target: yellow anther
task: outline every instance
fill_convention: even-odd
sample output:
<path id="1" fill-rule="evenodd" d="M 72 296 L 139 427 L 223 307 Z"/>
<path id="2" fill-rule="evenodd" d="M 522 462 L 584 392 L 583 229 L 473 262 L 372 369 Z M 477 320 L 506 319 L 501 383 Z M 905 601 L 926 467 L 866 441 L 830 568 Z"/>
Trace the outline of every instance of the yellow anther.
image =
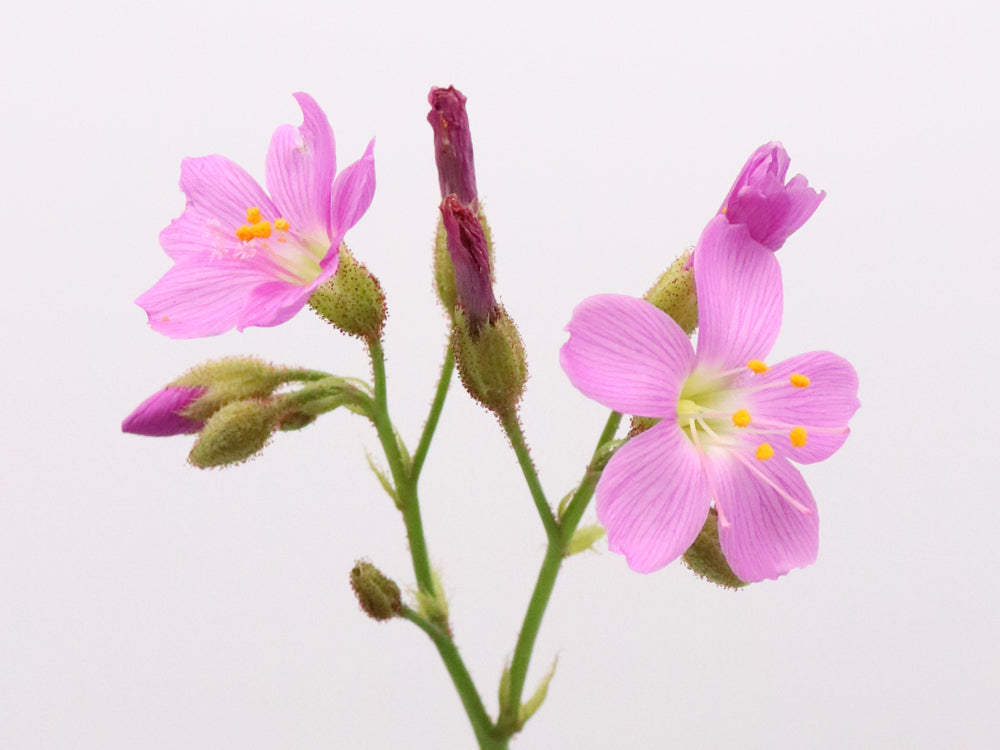
<path id="1" fill-rule="evenodd" d="M 275 219 L 274 224 L 275 228 L 281 231 L 287 231 L 291 225 L 287 219 L 279 217 L 280 218 Z"/>
<path id="2" fill-rule="evenodd" d="M 754 359 L 756 360 L 750 360 L 747 364 L 748 368 L 755 373 L 760 374 L 765 372 L 768 370 L 768 366 L 762 361 Z"/>
<path id="3" fill-rule="evenodd" d="M 767 443 L 762 443 L 756 450 L 755 454 L 757 459 L 762 460 L 766 460 L 774 456 L 774 451 L 773 447 Z"/>
<path id="4" fill-rule="evenodd" d="M 732 420 L 735 426 L 740 427 L 745 427 L 749 425 L 751 421 L 751 414 L 745 409 L 740 409 L 732 415 Z"/>
<path id="5" fill-rule="evenodd" d="M 261 221 L 261 214 L 259 208 L 255 207 L 249 207 L 246 212 L 247 220 L 248 224 L 255 224 Z"/>
<path id="6" fill-rule="evenodd" d="M 806 445 L 807 439 L 807 431 L 802 426 L 797 426 L 790 431 L 790 441 L 794 447 L 802 447 Z"/>
<path id="7" fill-rule="evenodd" d="M 793 373 L 790 378 L 790 381 L 793 386 L 800 388 L 804 388 L 810 385 L 810 378 L 804 375 L 797 373 Z"/>
<path id="8" fill-rule="evenodd" d="M 242 241 L 246 242 L 256 238 L 266 238 L 270 236 L 272 232 L 272 228 L 270 222 L 266 221 L 260 221 L 251 225 L 243 225 L 237 228 L 235 233 L 236 237 Z"/>

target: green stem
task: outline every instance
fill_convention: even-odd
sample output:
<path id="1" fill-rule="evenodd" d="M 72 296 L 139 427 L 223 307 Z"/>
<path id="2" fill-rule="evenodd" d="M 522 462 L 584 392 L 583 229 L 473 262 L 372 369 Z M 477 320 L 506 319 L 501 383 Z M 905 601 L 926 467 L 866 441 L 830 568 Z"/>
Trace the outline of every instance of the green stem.
<path id="1" fill-rule="evenodd" d="M 398 439 L 388 414 L 384 353 L 379 339 L 371 339 L 368 343 L 373 368 L 374 402 L 373 421 L 393 477 L 394 485 L 401 504 L 401 509 L 409 543 L 413 567 L 418 587 L 422 592 L 433 593 L 434 587 L 415 484 L 410 478 L 410 469 L 402 454 Z"/>
<path id="2" fill-rule="evenodd" d="M 413 457 L 410 474 L 413 482 L 417 482 L 433 436 L 441 414 L 443 406 L 449 387 L 454 369 L 454 352 L 453 348 L 449 342 L 443 364 L 434 399 L 416 450 Z"/>
<path id="3" fill-rule="evenodd" d="M 414 623 L 427 634 L 435 645 L 459 695 L 461 701 L 468 716 L 481 750 L 506 750 L 508 744 L 505 738 L 495 737 L 493 724 L 483 704 L 473 681 L 450 635 L 441 628 L 430 622 L 408 607 L 404 607 L 403 617 Z"/>
<path id="4" fill-rule="evenodd" d="M 559 539 L 559 525 L 554 516 L 543 491 L 528 449 L 516 412 L 512 410 L 499 415 L 501 423 L 511 443 L 537 509 L 550 544 L 557 543 Z"/>
<path id="5" fill-rule="evenodd" d="M 434 400 L 415 455 L 410 460 L 393 427 L 388 411 L 384 353 L 380 341 L 373 339 L 368 342 L 373 368 L 374 402 L 372 417 L 392 475 L 408 538 L 414 572 L 420 592 L 436 597 L 440 595 L 435 586 L 423 531 L 417 488 L 418 477 L 443 407 L 454 366 L 453 350 L 448 347 Z M 421 628 L 433 641 L 450 676 L 471 724 L 481 750 L 508 750 L 507 738 L 496 735 L 492 721 L 483 704 L 478 691 L 453 641 L 446 622 L 433 622 L 405 606 L 402 615 Z"/>
<path id="6" fill-rule="evenodd" d="M 613 438 L 621 421 L 621 414 L 612 412 L 599 439 L 587 471 L 561 519 L 556 525 L 555 536 L 550 535 L 546 551 L 516 644 L 510 667 L 510 686 L 508 695 L 501 703 L 501 714 L 496 727 L 507 737 L 519 730 L 519 716 L 524 686 L 536 639 L 564 557 L 564 549 L 571 539 L 590 500 L 603 467 L 593 466 L 603 445 Z"/>

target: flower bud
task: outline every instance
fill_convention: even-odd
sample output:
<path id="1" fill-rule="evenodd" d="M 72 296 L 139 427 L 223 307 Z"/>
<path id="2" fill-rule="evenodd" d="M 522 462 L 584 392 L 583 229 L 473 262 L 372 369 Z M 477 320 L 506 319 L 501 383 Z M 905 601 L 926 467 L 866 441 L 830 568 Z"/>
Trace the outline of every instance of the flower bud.
<path id="1" fill-rule="evenodd" d="M 448 253 L 452 263 L 457 302 L 464 312 L 470 328 L 475 336 L 484 324 L 496 322 L 500 310 L 491 287 L 493 283 L 487 238 L 479 217 L 453 194 L 445 197 L 440 206 Z"/>
<path id="2" fill-rule="evenodd" d="M 319 287 L 309 299 L 309 304 L 315 312 L 345 333 L 365 339 L 376 340 L 381 338 L 386 316 L 385 296 L 377 279 L 366 267 L 355 259 L 345 244 L 341 244 L 339 255 L 339 265 L 336 274 Z"/>
<path id="3" fill-rule="evenodd" d="M 718 532 L 718 517 L 716 509 L 711 508 L 703 528 L 687 551 L 683 554 L 683 561 L 695 574 L 724 588 L 738 589 L 749 585 L 737 577 L 728 564 L 720 546 Z"/>
<path id="4" fill-rule="evenodd" d="M 148 436 L 168 436 L 198 432 L 204 424 L 203 420 L 193 419 L 186 415 L 186 411 L 198 398 L 206 393 L 209 388 L 203 387 L 181 387 L 168 385 L 142 402 L 122 423 L 122 432 Z"/>
<path id="5" fill-rule="evenodd" d="M 462 309 L 456 310 L 453 328 L 453 342 L 457 367 L 463 384 L 469 393 L 484 406 L 500 415 L 512 412 L 522 396 L 527 378 L 527 367 L 523 343 L 514 323 L 502 308 L 498 308 L 496 321 L 482 325 L 475 333 Z"/>
<path id="6" fill-rule="evenodd" d="M 268 397 L 277 387 L 288 379 L 290 371 L 251 357 L 231 357 L 199 364 L 143 402 L 122 422 L 123 432 L 151 436 L 166 436 L 198 432 L 204 424 L 219 408 L 233 401 Z"/>
<path id="7" fill-rule="evenodd" d="M 719 213 L 725 214 L 730 223 L 746 225 L 753 239 L 772 250 L 778 250 L 788 237 L 808 220 L 825 196 L 825 192 L 817 192 L 808 186 L 808 179 L 798 174 L 785 184 L 785 177 L 791 161 L 780 142 L 770 142 L 758 148 L 749 158 L 722 204 Z"/>
<path id="8" fill-rule="evenodd" d="M 386 576 L 368 561 L 358 560 L 351 572 L 350 577 L 351 586 L 363 611 L 373 619 L 383 621 L 391 619 L 402 614 L 403 608 L 400 590 L 397 584 Z"/>
<path id="9" fill-rule="evenodd" d="M 440 190 L 442 199 L 450 194 L 456 194 L 460 202 L 475 208 L 478 203 L 471 134 L 465 107 L 466 97 L 453 87 L 445 89 L 433 87 L 427 99 L 432 108 L 427 118 L 434 131 L 435 158 L 438 171 Z"/>
<path id="10" fill-rule="evenodd" d="M 209 419 L 219 408 L 231 402 L 250 399 L 264 399 L 271 395 L 274 390 L 289 379 L 290 371 L 286 368 L 278 367 L 257 358 L 240 356 L 220 359 L 199 364 L 171 383 L 172 387 L 194 387 L 206 389 L 204 393 L 189 405 L 185 412 L 186 416 L 202 421 Z"/>
<path id="11" fill-rule="evenodd" d="M 274 430 L 276 418 L 270 404 L 259 400 L 245 400 L 226 404 L 208 419 L 189 455 L 189 462 L 199 468 L 216 467 L 243 462 L 263 449 Z"/>
<path id="12" fill-rule="evenodd" d="M 698 326 L 698 310 L 693 266 L 690 262 L 691 250 L 687 250 L 680 257 L 676 259 L 644 295 L 645 299 L 671 317 L 689 337 Z"/>

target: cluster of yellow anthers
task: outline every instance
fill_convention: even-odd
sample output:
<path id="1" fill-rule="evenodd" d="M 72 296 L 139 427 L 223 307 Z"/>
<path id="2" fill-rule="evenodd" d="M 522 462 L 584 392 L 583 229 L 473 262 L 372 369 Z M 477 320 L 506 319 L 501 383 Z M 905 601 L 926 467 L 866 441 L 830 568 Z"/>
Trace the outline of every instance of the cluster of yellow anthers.
<path id="1" fill-rule="evenodd" d="M 272 224 L 268 220 L 263 220 L 259 208 L 250 206 L 246 211 L 247 223 L 238 227 L 235 233 L 236 237 L 245 243 L 257 238 L 268 238 L 272 233 Z M 285 219 L 280 217 L 274 220 L 274 229 L 281 231 L 287 231 L 291 224 Z"/>
<path id="2" fill-rule="evenodd" d="M 794 447 L 803 447 L 807 441 L 807 432 L 803 426 L 795 426 L 789 433 L 789 440 Z M 732 416 L 733 424 L 737 427 L 748 427 L 751 423 L 751 414 L 745 409 L 739 409 Z M 774 456 L 774 449 L 769 443 L 763 442 L 756 448 L 755 457 L 760 460 L 766 460 Z M 810 377 L 794 372 L 788 379 L 792 386 L 799 388 L 807 388 L 810 384 Z M 746 364 L 748 369 L 757 374 L 765 373 L 769 368 L 765 363 L 759 360 L 752 360 Z"/>

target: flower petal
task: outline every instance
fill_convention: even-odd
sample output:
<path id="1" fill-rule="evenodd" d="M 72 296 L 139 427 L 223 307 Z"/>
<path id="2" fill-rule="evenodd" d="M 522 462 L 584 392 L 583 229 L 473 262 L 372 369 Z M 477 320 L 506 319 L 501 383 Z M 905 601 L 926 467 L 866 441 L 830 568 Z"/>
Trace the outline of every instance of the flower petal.
<path id="1" fill-rule="evenodd" d="M 720 512 L 719 531 L 720 544 L 730 566 L 741 580 L 752 582 L 777 578 L 795 568 L 807 566 L 815 561 L 818 550 L 818 516 L 814 499 L 797 469 L 778 455 L 763 461 L 754 458 L 752 453 L 745 454 L 730 452 L 709 457 L 709 466 L 717 508 Z"/>
<path id="2" fill-rule="evenodd" d="M 316 289 L 336 273 L 339 265 L 339 246 L 321 262 L 319 274 L 308 284 L 302 285 L 276 281 L 260 285 L 252 291 L 246 307 L 236 328 L 241 331 L 247 326 L 275 326 L 287 321 L 297 313 L 309 300 Z"/>
<path id="3" fill-rule="evenodd" d="M 373 151 L 375 141 L 372 138 L 361 158 L 343 170 L 337 177 L 333 185 L 330 207 L 330 235 L 336 246 L 342 240 L 347 231 L 355 225 L 371 204 L 375 189 L 375 175 Z"/>
<path id="4" fill-rule="evenodd" d="M 168 386 L 149 397 L 136 408 L 122 423 L 122 432 L 150 436 L 168 436 L 198 432 L 205 423 L 190 419 L 179 413 L 209 389 L 205 387 Z"/>
<path id="5" fill-rule="evenodd" d="M 273 282 L 273 277 L 256 264 L 227 257 L 188 256 L 174 265 L 154 286 L 139 297 L 135 302 L 146 310 L 150 324 L 155 330 L 172 338 L 188 338 L 221 334 L 240 323 L 242 313 L 254 288 L 264 283 Z"/>
<path id="6" fill-rule="evenodd" d="M 694 355 L 689 341 L 679 326 L 664 313 L 644 300 L 622 295 L 598 295 L 586 299 L 577 306 L 567 327 L 571 337 L 560 350 L 560 362 L 571 382 L 585 395 L 612 409 L 638 416 L 675 418 L 677 402 L 683 382 L 690 371 Z"/>
<path id="7" fill-rule="evenodd" d="M 753 376 L 754 385 L 766 386 L 748 393 L 748 404 L 755 423 L 766 427 L 770 423 L 794 427 L 803 427 L 806 432 L 806 444 L 795 448 L 788 439 L 770 441 L 777 453 L 800 463 L 811 463 L 826 459 L 840 448 L 849 434 L 848 422 L 859 407 L 857 373 L 848 361 L 832 353 L 820 351 L 796 356 L 771 367 L 766 373 Z M 810 381 L 808 387 L 795 387 L 789 380 L 793 374 L 805 375 Z"/>
<path id="8" fill-rule="evenodd" d="M 186 210 L 160 233 L 160 244 L 169 256 L 177 260 L 193 254 L 225 254 L 240 244 L 235 235 L 236 229 L 247 222 L 247 208 L 256 207 L 266 216 L 275 215 L 275 209 L 271 201 L 254 179 L 242 168 L 224 157 L 214 155 L 182 160 L 180 186 L 187 198 Z"/>
<path id="9" fill-rule="evenodd" d="M 760 146 L 749 158 L 740 172 L 720 208 L 720 212 L 728 213 L 738 193 L 748 185 L 757 184 L 769 178 L 773 182 L 783 183 L 790 162 L 790 158 L 780 142 L 774 141 Z"/>
<path id="10" fill-rule="evenodd" d="M 710 494 L 705 473 L 696 450 L 673 420 L 661 422 L 633 438 L 618 450 L 606 466 L 596 489 L 598 519 L 606 528 L 610 550 L 625 555 L 630 568 L 639 572 L 652 572 L 665 566 L 682 554 L 693 542 L 702 528 L 709 510 Z"/>
<path id="11" fill-rule="evenodd" d="M 298 127 L 286 124 L 279 127 L 274 132 L 266 159 L 266 184 L 283 216 L 298 234 L 313 241 L 328 237 L 329 205 L 332 184 L 336 170 L 334 135 L 326 116 L 312 97 L 304 93 L 295 93 L 295 97 L 303 112 L 303 124 Z"/>
<path id="12" fill-rule="evenodd" d="M 744 225 L 730 225 L 725 216 L 719 215 L 709 222 L 702 234 L 694 252 L 694 267 L 699 313 L 699 331 L 697 343 L 698 365 L 710 368 L 727 369 L 741 366 L 752 359 L 765 359 L 780 331 L 783 299 L 780 268 L 773 254 L 753 239 Z"/>

